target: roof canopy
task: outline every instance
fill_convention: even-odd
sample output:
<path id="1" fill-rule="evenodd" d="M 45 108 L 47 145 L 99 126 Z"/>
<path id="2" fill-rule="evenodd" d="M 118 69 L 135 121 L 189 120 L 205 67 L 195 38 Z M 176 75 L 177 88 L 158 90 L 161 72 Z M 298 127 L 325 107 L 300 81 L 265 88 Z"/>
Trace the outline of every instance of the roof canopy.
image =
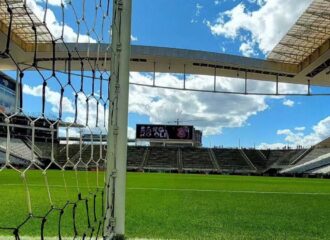
<path id="1" fill-rule="evenodd" d="M 326 86 L 330 86 L 329 70 L 330 62 L 330 0 L 314 0 L 297 22 L 269 55 L 267 60 L 248 58 L 225 54 L 179 49 L 174 49 L 145 46 L 132 46 L 131 53 L 130 70 L 141 72 L 155 72 L 178 73 L 241 78 L 268 81 Z M 68 43 L 53 37 L 43 20 L 43 16 L 37 16 L 25 5 L 23 0 L 8 0 L 0 2 L 0 49 L 5 50 L 8 46 L 9 53 L 0 54 L 0 70 L 17 70 L 17 64 L 29 67 L 37 61 L 40 68 L 61 70 L 65 69 L 68 60 L 71 61 L 71 70 L 81 70 L 81 62 L 87 59 L 103 61 L 102 66 L 105 71 L 111 70 L 111 49 L 108 43 Z M 90 70 L 91 64 L 85 64 L 85 71 Z M 57 42 L 54 49 L 52 41 Z M 56 60 L 55 66 L 51 63 Z M 71 54 L 69 59 L 68 52 Z M 11 15 L 12 23 L 10 23 Z"/>
<path id="2" fill-rule="evenodd" d="M 330 38 L 330 0 L 314 0 L 308 8 L 302 15 L 295 24 L 277 45 L 268 56 L 268 60 L 297 64 L 299 64 L 308 57 L 315 51 L 325 42 Z"/>
<path id="3" fill-rule="evenodd" d="M 46 26 L 43 22 L 38 19 L 44 16 L 37 17 L 30 8 L 27 7 L 24 3 L 24 1 L 18 0 L 9 0 L 5 1 L 0 1 L 0 28 L 3 32 L 7 32 L 11 19 L 11 32 L 13 39 L 18 38 L 26 44 L 29 43 L 35 43 L 36 40 L 39 43 L 52 43 L 52 36 Z M 9 5 L 12 13 L 12 20 L 8 9 Z"/>

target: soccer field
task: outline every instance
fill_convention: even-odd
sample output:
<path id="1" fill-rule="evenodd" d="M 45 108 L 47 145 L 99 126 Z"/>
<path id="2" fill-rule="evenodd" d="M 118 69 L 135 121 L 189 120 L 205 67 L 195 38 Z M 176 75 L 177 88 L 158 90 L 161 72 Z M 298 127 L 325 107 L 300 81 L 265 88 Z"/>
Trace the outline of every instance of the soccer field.
<path id="1" fill-rule="evenodd" d="M 235 176 L 195 175 L 128 173 L 127 182 L 127 204 L 126 217 L 127 237 L 132 238 L 182 239 L 330 239 L 330 181 L 321 179 L 305 179 Z M 0 173 L 0 226 L 16 226 L 26 217 L 27 211 L 25 196 L 25 191 L 18 174 L 12 171 L 6 171 Z M 56 204 L 64 204 L 68 198 L 76 199 L 77 194 L 76 179 L 74 172 L 65 172 L 65 176 L 68 193 L 62 185 L 63 177 L 59 171 L 48 171 L 48 177 L 52 201 Z M 30 186 L 32 209 L 35 214 L 43 214 L 50 206 L 47 192 L 44 186 L 44 179 L 40 173 L 35 171 L 29 171 L 27 178 Z M 82 173 L 78 176 L 79 189 L 83 197 L 90 189 L 95 189 L 96 177 L 94 172 Z M 40 234 L 40 221 L 34 220 L 22 227 L 22 235 L 33 236 Z M 72 211 L 68 210 L 63 213 L 62 232 L 69 237 L 72 232 Z M 56 214 L 49 216 L 46 224 L 45 231 L 48 236 L 56 236 L 58 229 Z M 86 224 L 84 204 L 77 204 L 77 228 L 79 232 L 83 231 Z M 96 197 L 96 215 L 100 214 L 101 198 Z M 10 231 L 2 231 L 0 235 L 9 235 Z M 89 205 L 91 217 L 94 209 Z"/>

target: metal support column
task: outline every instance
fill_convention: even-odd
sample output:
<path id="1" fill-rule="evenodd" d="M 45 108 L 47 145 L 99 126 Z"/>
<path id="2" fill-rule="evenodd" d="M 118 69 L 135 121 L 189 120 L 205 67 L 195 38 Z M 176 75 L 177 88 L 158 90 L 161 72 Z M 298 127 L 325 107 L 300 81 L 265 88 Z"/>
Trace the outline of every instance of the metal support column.
<path id="1" fill-rule="evenodd" d="M 130 50 L 131 24 L 131 18 L 132 0 L 114 0 L 113 11 L 112 36 L 111 69 L 110 92 L 110 104 L 108 130 L 107 173 L 106 182 L 107 180 L 106 207 L 105 237 L 108 239 L 123 239 L 125 232 L 125 203 L 126 181 L 127 142 L 128 108 L 129 86 L 129 72 Z"/>

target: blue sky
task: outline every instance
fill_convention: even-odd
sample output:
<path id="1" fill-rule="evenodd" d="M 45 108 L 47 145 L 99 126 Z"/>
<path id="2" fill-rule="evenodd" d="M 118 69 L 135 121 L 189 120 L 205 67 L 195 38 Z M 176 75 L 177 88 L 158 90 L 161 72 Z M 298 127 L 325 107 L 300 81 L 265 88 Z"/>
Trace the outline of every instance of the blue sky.
<path id="1" fill-rule="evenodd" d="M 244 147 L 282 147 L 286 145 L 311 145 L 327 137 L 330 133 L 330 112 L 328 106 L 329 97 L 299 97 L 273 98 L 262 96 L 253 97 L 198 93 L 145 88 L 131 85 L 129 124 L 129 133 L 131 138 L 134 134 L 135 124 L 142 123 L 164 123 L 173 122 L 178 118 L 186 124 L 193 124 L 204 133 L 204 146 L 219 146 L 236 147 L 240 143 Z M 138 45 L 147 45 L 208 51 L 259 58 L 263 59 L 289 29 L 312 0 L 246 0 L 242 1 L 218 0 L 177 0 L 173 1 L 163 0 L 152 1 L 148 0 L 133 0 L 132 43 Z M 31 81 L 25 91 L 26 107 L 27 112 L 34 112 L 33 107 L 35 102 L 40 101 L 40 83 Z M 156 81 L 165 85 L 180 84 L 183 78 L 177 75 L 157 74 Z M 210 78 L 203 76 L 188 76 L 188 84 L 205 88 L 209 87 Z M 60 22 L 60 13 L 59 0 L 51 0 L 51 9 L 54 14 L 54 18 L 51 24 L 56 31 L 56 21 Z M 229 90 L 242 87 L 242 81 L 235 79 L 221 79 L 224 88 Z M 150 82 L 151 76 L 144 73 L 131 73 L 131 82 Z M 72 29 L 71 35 L 66 39 L 74 39 L 74 32 L 78 31 L 75 25 L 75 18 L 70 18 L 68 13 L 65 23 Z M 280 89 L 290 92 L 301 92 L 305 90 L 304 86 L 283 85 Z M 262 90 L 274 89 L 272 84 L 251 82 L 252 87 Z M 58 98 L 55 93 L 59 91 L 58 85 L 49 83 L 49 89 L 54 99 Z M 37 11 L 42 11 L 36 6 L 42 6 L 43 0 L 29 0 L 32 7 Z M 49 113 L 56 112 L 55 102 L 49 101 Z M 93 22 L 91 14 L 87 13 L 86 22 Z M 68 95 L 67 100 L 69 106 L 73 99 Z M 81 29 L 81 35 L 86 34 L 86 29 Z M 76 10 L 81 11 L 81 6 L 75 5 Z M 97 24 L 96 29 L 100 32 L 100 24 Z M 313 91 L 326 91 L 322 89 L 313 89 Z M 68 117 L 72 116 L 69 110 Z"/>
<path id="2" fill-rule="evenodd" d="M 265 47 L 263 41 L 252 40 L 253 34 L 257 34 L 243 27 L 239 28 L 236 37 L 212 33 L 208 24 L 215 25 L 221 15 L 224 23 L 239 21 L 225 15 L 225 11 L 232 11 L 239 6 L 244 6 L 246 15 L 257 15 L 266 12 L 267 5 L 275 5 L 278 1 L 216 1 L 212 0 L 198 1 L 189 1 L 183 0 L 173 1 L 159 0 L 151 4 L 149 0 L 134 1 L 133 28 L 132 34 L 138 39 L 134 44 L 181 48 L 200 50 L 238 55 L 245 55 L 258 58 L 265 58 L 267 53 L 266 49 L 273 46 Z M 229 146 L 238 146 L 239 142 L 243 146 L 249 147 L 258 146 L 262 143 L 269 143 L 275 146 L 282 146 L 278 143 L 294 145 L 293 143 L 284 139 L 289 135 L 278 134 L 279 130 L 290 129 L 293 133 L 289 136 L 300 137 L 297 144 L 310 143 L 304 137 L 315 134 L 313 127 L 330 115 L 326 102 L 330 99 L 326 97 L 315 97 L 311 98 L 299 97 L 289 97 L 284 99 L 265 99 L 267 108 L 250 117 L 239 127 L 222 128 L 222 133 L 204 137 L 204 146 L 220 145 Z M 265 25 L 269 24 L 268 28 L 278 30 L 273 35 L 279 35 L 276 39 L 280 39 L 311 1 L 306 1 L 297 7 L 297 1 L 291 1 L 289 8 L 285 7 L 276 11 L 282 11 L 283 15 L 287 15 L 293 5 L 300 10 L 287 21 L 287 26 L 280 26 L 285 30 L 273 28 L 273 24 L 282 23 L 280 18 L 269 22 L 265 21 Z M 256 41 L 252 46 L 253 55 L 240 50 L 242 44 L 251 42 Z M 131 114 L 131 126 L 140 120 L 136 114 Z M 141 121 L 147 121 L 149 117 L 143 116 Z M 255 27 L 258 27 L 258 20 L 256 16 L 255 22 Z M 254 37 L 264 39 L 263 35 Z M 265 18 L 277 18 L 269 15 Z M 221 114 L 221 106 L 218 113 Z M 201 123 L 195 121 L 197 125 Z M 322 133 L 322 138 L 326 135 Z M 301 131 L 302 127 L 306 129 Z"/>

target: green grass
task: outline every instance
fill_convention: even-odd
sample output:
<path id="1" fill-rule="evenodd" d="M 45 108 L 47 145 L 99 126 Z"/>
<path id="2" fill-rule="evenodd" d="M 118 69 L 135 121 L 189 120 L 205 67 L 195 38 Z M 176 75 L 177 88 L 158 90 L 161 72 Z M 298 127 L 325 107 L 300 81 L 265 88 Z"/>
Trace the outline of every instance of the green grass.
<path id="1" fill-rule="evenodd" d="M 231 176 L 195 175 L 128 173 L 127 184 L 126 231 L 129 238 L 196 239 L 321 239 L 330 239 L 330 181 L 321 179 L 307 179 Z M 26 217 L 27 211 L 24 188 L 17 173 L 7 170 L 0 173 L 0 226 L 15 226 Z M 68 194 L 63 187 L 63 177 L 60 171 L 49 171 L 47 174 L 49 182 L 51 195 L 56 206 L 62 204 L 69 199 L 73 201 L 77 198 L 76 179 L 74 172 L 65 172 L 65 179 L 68 186 Z M 42 215 L 50 206 L 46 188 L 39 185 L 44 185 L 44 177 L 38 171 L 29 171 L 27 177 L 30 187 L 33 213 Z M 96 173 L 79 173 L 78 178 L 80 189 L 84 196 L 94 189 L 96 184 Z M 40 221 L 34 220 L 22 227 L 22 234 L 31 236 L 39 234 Z M 86 226 L 86 217 L 84 205 L 80 203 L 78 207 L 77 224 L 81 233 Z M 57 230 L 56 211 L 46 224 L 47 235 L 56 236 Z M 72 235 L 71 210 L 63 216 L 63 232 L 68 236 Z M 11 233 L 8 231 L 1 231 L 0 236 Z M 97 206 L 101 206 L 99 198 Z M 89 189 L 87 185 L 87 178 L 89 183 Z M 96 215 L 101 215 L 99 210 Z"/>

